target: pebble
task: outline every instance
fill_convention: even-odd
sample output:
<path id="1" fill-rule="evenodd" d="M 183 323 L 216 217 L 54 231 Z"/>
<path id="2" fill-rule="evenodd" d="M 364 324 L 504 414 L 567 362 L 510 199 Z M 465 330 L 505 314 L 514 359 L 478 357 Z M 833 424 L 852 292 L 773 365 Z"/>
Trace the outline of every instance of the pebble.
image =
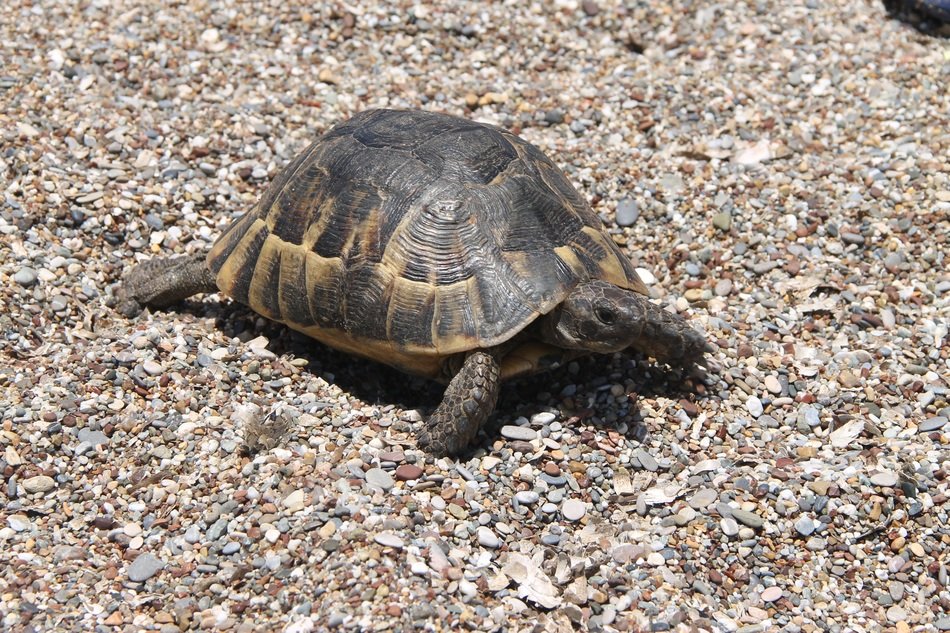
<path id="1" fill-rule="evenodd" d="M 587 505 L 583 502 L 577 499 L 566 499 L 562 505 L 561 510 L 563 516 L 566 520 L 574 522 L 578 521 L 584 517 L 587 513 Z"/>
<path id="2" fill-rule="evenodd" d="M 624 227 L 632 226 L 637 220 L 640 214 L 639 206 L 634 199 L 624 198 L 617 204 L 616 213 L 616 221 L 619 226 Z"/>
<path id="3" fill-rule="evenodd" d="M 507 425 L 502 427 L 501 431 L 501 435 L 506 438 L 511 440 L 530 441 L 537 438 L 537 432 L 533 429 L 523 426 Z"/>
<path id="4" fill-rule="evenodd" d="M 402 538 L 395 534 L 390 532 L 383 532 L 375 536 L 374 540 L 376 543 L 385 547 L 390 547 L 396 549 L 402 549 L 405 545 L 405 544 Z"/>
<path id="5" fill-rule="evenodd" d="M 31 530 L 32 525 L 28 517 L 23 515 L 15 514 L 7 517 L 7 524 L 16 532 L 21 532 Z"/>
<path id="6" fill-rule="evenodd" d="M 870 480 L 873 485 L 881 487 L 893 487 L 897 485 L 898 481 L 897 475 L 889 471 L 880 471 L 871 475 Z"/>
<path id="7" fill-rule="evenodd" d="M 515 494 L 515 500 L 522 505 L 532 505 L 538 502 L 539 498 L 540 498 L 538 493 L 532 490 L 527 490 L 525 491 L 520 491 Z"/>
<path id="8" fill-rule="evenodd" d="M 422 468 L 414 464 L 402 464 L 396 468 L 394 473 L 397 481 L 410 481 L 418 479 L 422 476 L 424 472 Z"/>
<path id="9" fill-rule="evenodd" d="M 744 525 L 754 529 L 762 528 L 764 521 L 758 514 L 737 508 L 733 508 L 731 512 L 733 518 Z"/>
<path id="10" fill-rule="evenodd" d="M 782 588 L 775 586 L 771 586 L 762 591 L 761 597 L 764 602 L 774 602 L 782 597 L 783 593 Z"/>
<path id="11" fill-rule="evenodd" d="M 151 554 L 143 553 L 138 556 L 129 566 L 127 574 L 130 581 L 135 582 L 143 582 L 151 578 L 164 568 L 165 563 Z"/>
<path id="12" fill-rule="evenodd" d="M 389 492 L 395 485 L 395 481 L 390 473 L 380 468 L 371 468 L 365 472 L 366 481 L 369 486 L 378 488 L 385 492 Z"/>
<path id="13" fill-rule="evenodd" d="M 491 549 L 496 549 L 500 547 L 502 543 L 495 533 L 489 528 L 481 525 L 476 531 L 478 543 L 484 547 Z"/>
<path id="14" fill-rule="evenodd" d="M 33 269 L 29 267 L 23 267 L 14 274 L 14 282 L 23 287 L 29 287 L 36 283 L 37 279 L 37 272 Z"/>
<path id="15" fill-rule="evenodd" d="M 760 417 L 763 413 L 764 409 L 761 400 L 755 396 L 749 396 L 746 401 L 746 411 L 755 418 Z"/>
<path id="16" fill-rule="evenodd" d="M 696 510 L 701 510 L 709 506 L 718 500 L 719 496 L 715 490 L 710 488 L 704 488 L 699 490 L 691 497 L 690 497 L 688 502 L 691 507 Z"/>
<path id="17" fill-rule="evenodd" d="M 923 433 L 932 432 L 940 429 L 947 424 L 949 418 L 941 416 L 934 416 L 923 421 L 918 428 L 918 431 Z"/>
<path id="18" fill-rule="evenodd" d="M 739 532 L 739 525 L 732 517 L 723 517 L 720 521 L 720 528 L 725 535 L 731 537 L 737 535 Z"/>
<path id="19" fill-rule="evenodd" d="M 25 491 L 30 494 L 41 493 L 47 492 L 55 488 L 56 484 L 52 477 L 44 475 L 31 477 L 23 480 L 22 484 Z"/>

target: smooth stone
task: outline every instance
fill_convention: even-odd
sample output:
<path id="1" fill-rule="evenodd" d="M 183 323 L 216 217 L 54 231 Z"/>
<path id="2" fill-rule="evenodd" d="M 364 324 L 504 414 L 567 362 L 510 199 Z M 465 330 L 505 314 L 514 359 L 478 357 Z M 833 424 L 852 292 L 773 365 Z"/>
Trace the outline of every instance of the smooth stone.
<path id="1" fill-rule="evenodd" d="M 96 446 L 104 444 L 109 444 L 111 440 L 109 437 L 100 431 L 96 430 L 91 430 L 87 428 L 84 428 L 79 430 L 77 437 L 80 442 L 87 442 L 93 446 Z"/>
<path id="2" fill-rule="evenodd" d="M 764 520 L 758 515 L 754 513 L 740 509 L 732 509 L 732 517 L 744 525 L 755 529 L 762 527 Z"/>
<path id="3" fill-rule="evenodd" d="M 535 430 L 528 427 L 511 425 L 506 425 L 502 427 L 501 432 L 502 437 L 513 440 L 528 441 L 536 439 L 537 433 Z"/>
<path id="4" fill-rule="evenodd" d="M 795 528 L 798 533 L 803 536 L 809 536 L 815 531 L 815 523 L 810 517 L 800 517 L 795 523 Z"/>
<path id="5" fill-rule="evenodd" d="M 400 481 L 411 481 L 420 478 L 424 472 L 422 468 L 414 464 L 402 464 L 395 469 L 395 478 Z"/>
<path id="6" fill-rule="evenodd" d="M 733 282 L 729 279 L 723 279 L 718 281 L 715 285 L 714 290 L 714 295 L 721 297 L 728 296 L 732 291 L 734 286 Z"/>
<path id="7" fill-rule="evenodd" d="M 32 526 L 29 518 L 24 515 L 12 515 L 8 517 L 7 522 L 10 528 L 17 532 L 21 532 L 29 530 Z"/>
<path id="8" fill-rule="evenodd" d="M 517 502 L 523 505 L 531 505 L 538 502 L 539 498 L 539 494 L 532 490 L 527 490 L 525 491 L 520 491 L 516 493 L 515 498 Z"/>
<path id="9" fill-rule="evenodd" d="M 886 615 L 889 622 L 896 624 L 897 622 L 906 620 L 908 616 L 907 612 L 902 608 L 898 606 L 893 606 L 886 610 Z"/>
<path id="10" fill-rule="evenodd" d="M 165 563 L 151 554 L 141 554 L 133 561 L 128 570 L 128 577 L 131 582 L 143 582 L 152 577 L 164 568 Z"/>
<path id="11" fill-rule="evenodd" d="M 555 420 L 557 416 L 551 412 L 540 412 L 531 417 L 531 424 L 544 425 L 549 424 Z"/>
<path id="12" fill-rule="evenodd" d="M 484 526 L 480 526 L 476 532 L 478 543 L 484 547 L 491 549 L 496 549 L 501 546 L 501 541 L 492 530 Z"/>
<path id="13" fill-rule="evenodd" d="M 145 372 L 147 374 L 151 376 L 156 376 L 161 374 L 164 370 L 163 366 L 157 362 L 152 360 L 147 360 L 142 363 L 142 368 Z"/>
<path id="14" fill-rule="evenodd" d="M 651 552 L 647 557 L 647 564 L 651 566 L 656 567 L 664 566 L 666 561 L 662 554 L 659 552 Z"/>
<path id="15" fill-rule="evenodd" d="M 641 448 L 636 450 L 633 455 L 640 463 L 645 470 L 652 472 L 656 472 L 658 469 L 658 465 L 654 457 L 646 451 Z"/>
<path id="16" fill-rule="evenodd" d="M 950 631 L 950 616 L 945 616 L 936 620 L 934 623 L 935 628 L 940 631 Z"/>
<path id="17" fill-rule="evenodd" d="M 391 532 L 386 532 L 378 534 L 374 537 L 374 541 L 378 544 L 387 547 L 391 547 L 396 549 L 400 549 L 404 547 L 404 540 L 397 535 Z"/>
<path id="18" fill-rule="evenodd" d="M 923 433 L 935 431 L 941 428 L 948 423 L 948 418 L 941 416 L 934 416 L 923 421 L 918 428 L 918 431 Z"/>
<path id="19" fill-rule="evenodd" d="M 748 412 L 755 418 L 761 416 L 764 410 L 761 400 L 755 396 L 750 396 L 746 401 L 745 405 Z"/>
<path id="20" fill-rule="evenodd" d="M 720 527 L 723 533 L 727 536 L 731 537 L 736 535 L 739 531 L 739 527 L 736 521 L 729 517 L 725 517 L 720 520 Z"/>
<path id="21" fill-rule="evenodd" d="M 892 487 L 896 486 L 898 482 L 898 478 L 894 473 L 887 471 L 882 471 L 872 475 L 870 478 L 871 483 L 876 486 L 883 487 Z"/>
<path id="22" fill-rule="evenodd" d="M 39 475 L 23 480 L 22 484 L 26 492 L 31 494 L 47 492 L 55 488 L 55 482 L 51 477 L 44 475 Z"/>
<path id="23" fill-rule="evenodd" d="M 578 521 L 586 515 L 587 511 L 587 504 L 577 499 L 569 499 L 563 502 L 561 510 L 562 514 L 566 520 L 574 522 Z"/>
<path id="24" fill-rule="evenodd" d="M 688 501 L 689 506 L 696 510 L 700 510 L 707 507 L 718 500 L 719 495 L 714 489 L 708 488 L 702 488 L 695 493 Z"/>
<path id="25" fill-rule="evenodd" d="M 625 198 L 619 201 L 616 211 L 616 221 L 619 226 L 626 227 L 633 225 L 640 215 L 639 206 L 635 200 L 630 198 Z"/>
<path id="26" fill-rule="evenodd" d="M 378 488 L 386 492 L 390 491 L 394 487 L 395 482 L 392 476 L 386 471 L 380 468 L 373 467 L 366 471 L 365 478 L 368 485 L 372 487 Z"/>
<path id="27" fill-rule="evenodd" d="M 37 272 L 33 269 L 29 267 L 23 267 L 14 274 L 13 280 L 19 285 L 23 287 L 28 287 L 33 285 L 37 279 Z"/>
<path id="28" fill-rule="evenodd" d="M 777 600 L 782 597 L 783 593 L 782 589 L 776 586 L 772 586 L 767 588 L 762 592 L 761 596 L 763 601 L 768 602 L 773 602 Z"/>
<path id="29" fill-rule="evenodd" d="M 780 394 L 782 390 L 782 387 L 778 379 L 773 375 L 767 375 L 764 380 L 764 384 L 767 390 L 773 394 Z"/>
<path id="30" fill-rule="evenodd" d="M 201 531 L 197 525 L 191 525 L 186 531 L 184 535 L 184 539 L 187 543 L 191 544 L 195 544 L 199 542 L 201 538 Z"/>

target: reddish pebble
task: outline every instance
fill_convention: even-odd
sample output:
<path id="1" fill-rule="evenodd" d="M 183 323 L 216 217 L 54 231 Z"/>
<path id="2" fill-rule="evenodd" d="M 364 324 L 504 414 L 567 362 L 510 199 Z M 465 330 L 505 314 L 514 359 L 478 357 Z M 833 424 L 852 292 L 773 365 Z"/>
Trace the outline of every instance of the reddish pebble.
<path id="1" fill-rule="evenodd" d="M 423 473 L 423 469 L 413 464 L 402 464 L 395 469 L 395 479 L 402 481 L 406 481 L 418 479 Z"/>
<path id="2" fill-rule="evenodd" d="M 561 473 L 560 469 L 556 463 L 548 461 L 544 466 L 544 473 L 550 476 L 555 477 L 559 476 Z"/>

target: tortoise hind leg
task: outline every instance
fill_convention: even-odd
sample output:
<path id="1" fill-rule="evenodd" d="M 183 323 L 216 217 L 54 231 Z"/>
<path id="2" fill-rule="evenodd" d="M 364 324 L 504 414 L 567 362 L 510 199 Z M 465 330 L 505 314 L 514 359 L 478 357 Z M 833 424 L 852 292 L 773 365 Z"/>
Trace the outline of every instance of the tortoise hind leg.
<path id="1" fill-rule="evenodd" d="M 498 362 L 491 354 L 477 350 L 467 356 L 463 366 L 450 382 L 441 403 L 426 422 L 426 429 L 418 434 L 418 444 L 427 451 L 438 456 L 457 454 L 468 446 L 494 409 L 500 390 L 500 368 Z"/>
<path id="2" fill-rule="evenodd" d="M 193 255 L 149 260 L 135 266 L 121 281 L 115 292 L 117 311 L 128 317 L 136 316 L 145 306 L 160 307 L 171 305 L 198 293 L 214 292 L 218 290 L 214 274 L 209 270 L 205 261 L 205 253 Z"/>

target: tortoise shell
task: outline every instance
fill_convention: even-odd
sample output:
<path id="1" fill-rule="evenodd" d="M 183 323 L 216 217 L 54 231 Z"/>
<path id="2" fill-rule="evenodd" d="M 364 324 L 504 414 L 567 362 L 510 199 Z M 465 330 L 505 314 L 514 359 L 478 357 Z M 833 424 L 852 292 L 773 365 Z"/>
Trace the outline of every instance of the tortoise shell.
<path id="1" fill-rule="evenodd" d="M 320 137 L 281 171 L 255 208 L 230 224 L 206 259 L 221 291 L 259 313 L 336 348 L 390 364 L 411 373 L 437 378 L 447 357 L 497 345 L 521 333 L 531 322 L 555 308 L 579 282 L 597 279 L 647 295 L 631 263 L 604 231 L 601 222 L 559 169 L 536 147 L 503 129 L 448 115 L 421 111 L 373 110 L 358 114 Z"/>

